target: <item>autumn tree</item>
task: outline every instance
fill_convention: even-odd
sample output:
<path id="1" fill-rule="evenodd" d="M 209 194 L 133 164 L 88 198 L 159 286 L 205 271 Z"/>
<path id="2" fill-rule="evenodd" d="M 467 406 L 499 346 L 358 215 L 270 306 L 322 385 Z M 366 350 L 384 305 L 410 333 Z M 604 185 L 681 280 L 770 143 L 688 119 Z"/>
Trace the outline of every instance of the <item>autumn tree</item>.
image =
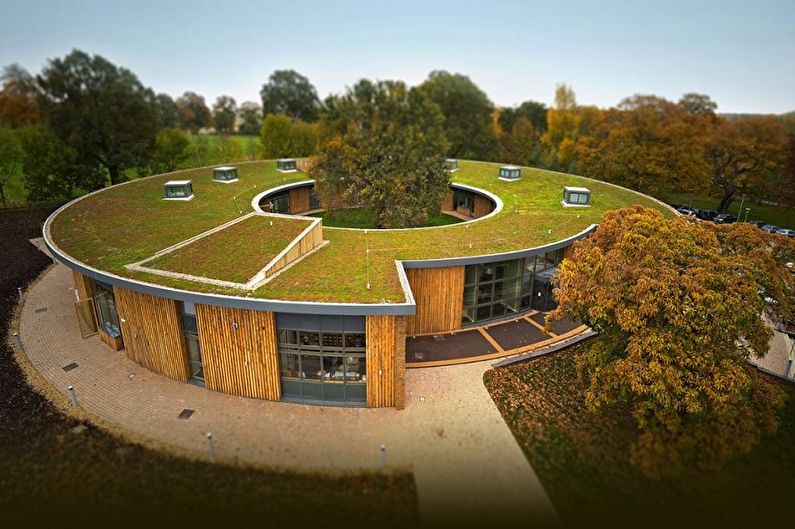
<path id="1" fill-rule="evenodd" d="M 594 412 L 617 406 L 628 406 L 639 431 L 631 452 L 631 461 L 651 476 L 674 473 L 689 465 L 714 466 L 751 449 L 763 436 L 777 429 L 777 415 L 785 399 L 783 391 L 758 376 L 748 364 L 749 357 L 765 355 L 772 332 L 762 315 L 793 316 L 793 276 L 784 264 L 795 257 L 795 241 L 776 235 L 769 235 L 744 224 L 723 226 L 695 222 L 685 216 L 666 220 L 659 212 L 638 206 L 606 214 L 594 235 L 574 245 L 573 255 L 562 262 L 555 283 L 559 307 L 552 317 L 566 314 L 579 319 L 600 334 L 577 363 L 586 385 L 585 404 Z"/>
<path id="2" fill-rule="evenodd" d="M 686 112 L 692 114 L 702 116 L 714 116 L 718 106 L 708 95 L 695 93 L 685 93 L 679 100 L 677 104 Z"/>
<path id="3" fill-rule="evenodd" d="M 452 157 L 457 158 L 497 161 L 499 153 L 499 146 L 493 123 L 494 106 L 485 93 L 467 76 L 460 74 L 454 74 L 444 71 L 433 71 L 419 88 L 428 98 L 439 106 L 444 117 L 444 131 L 450 146 L 448 154 Z"/>
<path id="4" fill-rule="evenodd" d="M 19 127 L 36 123 L 40 118 L 37 100 L 37 94 L 35 86 L 35 79 L 23 68 L 16 63 L 5 67 L 0 78 L 2 85 L 0 89 L 0 126 Z"/>
<path id="5" fill-rule="evenodd" d="M 181 129 L 188 130 L 194 134 L 197 134 L 199 130 L 210 125 L 212 116 L 210 110 L 207 106 L 204 98 L 195 92 L 187 91 L 175 101 L 179 112 L 179 121 Z"/>
<path id="6" fill-rule="evenodd" d="M 795 132 L 789 136 L 787 156 L 782 176 L 780 202 L 785 207 L 790 208 L 795 206 Z"/>
<path id="7" fill-rule="evenodd" d="M 319 99 L 315 88 L 311 83 L 308 78 L 293 70 L 276 70 L 271 74 L 266 82 L 262 87 L 260 94 L 262 101 L 262 111 L 264 115 L 271 114 L 282 114 L 294 119 L 310 122 L 317 120 L 319 105 Z"/>
<path id="8" fill-rule="evenodd" d="M 322 202 L 339 207 L 363 207 L 371 213 L 376 226 L 394 228 L 422 225 L 429 215 L 440 211 L 442 200 L 449 187 L 449 175 L 443 166 L 447 146 L 443 129 L 444 118 L 438 106 L 417 88 L 407 88 L 404 83 L 395 81 L 371 82 L 363 79 L 343 95 L 328 99 L 320 126 L 323 132 L 319 155 L 313 161 L 311 173 Z"/>
<path id="9" fill-rule="evenodd" d="M 117 66 L 98 55 L 91 56 L 79 50 L 74 50 L 64 58 L 51 60 L 37 77 L 39 93 L 39 106 L 46 115 L 49 125 L 58 137 L 78 153 L 80 163 L 84 165 L 100 164 L 108 171 L 112 185 L 121 182 L 125 169 L 146 167 L 152 155 L 158 122 L 158 116 L 152 91 L 143 86 L 132 71 Z"/>
<path id="10" fill-rule="evenodd" d="M 654 195 L 674 191 L 696 192 L 705 190 L 709 185 L 709 169 L 703 154 L 705 133 L 709 125 L 700 115 L 689 114 L 672 102 L 653 96 L 638 95 L 623 100 L 618 107 L 604 112 L 598 126 L 588 135 L 579 137 L 576 154 L 579 170 L 582 175 L 607 181 Z"/>
<path id="11" fill-rule="evenodd" d="M 262 108 L 257 102 L 247 101 L 241 104 L 238 110 L 238 117 L 241 122 L 239 128 L 239 133 L 247 135 L 256 135 L 260 133 L 262 122 Z"/>
<path id="12" fill-rule="evenodd" d="M 709 164 L 712 183 L 721 191 L 722 195 L 718 208 L 719 213 L 726 211 L 737 194 L 747 193 L 752 194 L 774 175 L 782 171 L 786 158 L 787 138 L 781 125 L 774 117 L 751 117 L 735 120 L 719 119 L 712 129 L 706 145 L 705 155 Z"/>
<path id="13" fill-rule="evenodd" d="M 593 134 L 603 117 L 603 113 L 598 108 L 591 106 L 578 106 L 573 88 L 561 83 L 556 89 L 555 98 L 555 105 L 547 111 L 547 128 L 541 139 L 546 148 L 547 155 L 546 166 L 554 170 L 561 170 L 575 173 L 579 172 L 577 156 L 578 152 L 578 147 L 582 140 Z"/>
<path id="14" fill-rule="evenodd" d="M 212 122 L 216 132 L 223 134 L 233 132 L 238 111 L 235 99 L 230 96 L 221 95 L 217 98 L 212 109 Z"/>

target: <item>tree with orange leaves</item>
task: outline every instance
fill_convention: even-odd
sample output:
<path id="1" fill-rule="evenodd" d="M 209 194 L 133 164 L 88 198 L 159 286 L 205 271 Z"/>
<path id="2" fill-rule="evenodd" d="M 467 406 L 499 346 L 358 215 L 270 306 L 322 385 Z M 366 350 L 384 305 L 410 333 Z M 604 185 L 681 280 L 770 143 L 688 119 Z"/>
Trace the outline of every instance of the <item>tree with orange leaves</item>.
<path id="1" fill-rule="evenodd" d="M 629 406 L 639 431 L 631 456 L 632 462 L 650 476 L 674 473 L 689 465 L 716 466 L 736 455 L 749 451 L 763 436 L 777 429 L 777 412 L 784 403 L 785 393 L 755 374 L 748 364 L 749 357 L 765 355 L 772 332 L 762 315 L 793 316 L 793 277 L 784 263 L 795 258 L 795 241 L 779 236 L 771 236 L 746 225 L 720 226 L 697 222 L 686 216 L 667 221 L 659 212 L 638 206 L 608 213 L 594 235 L 576 244 L 571 258 L 562 263 L 556 279 L 559 307 L 553 317 L 575 316 L 599 333 L 587 353 L 578 359 L 578 368 L 586 383 L 586 406 L 595 411 L 621 404 Z"/>

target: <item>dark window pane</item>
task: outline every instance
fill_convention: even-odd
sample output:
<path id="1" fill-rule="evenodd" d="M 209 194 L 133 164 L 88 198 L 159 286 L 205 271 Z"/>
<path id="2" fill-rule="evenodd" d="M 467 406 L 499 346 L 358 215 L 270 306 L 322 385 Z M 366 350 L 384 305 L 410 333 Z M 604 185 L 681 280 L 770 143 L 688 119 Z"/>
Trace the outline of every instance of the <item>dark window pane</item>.
<path id="1" fill-rule="evenodd" d="M 477 301 L 478 304 L 489 303 L 492 301 L 492 293 L 493 285 L 490 283 L 478 286 Z"/>
<path id="2" fill-rule="evenodd" d="M 302 331 L 300 333 L 300 342 L 302 348 L 319 349 L 320 343 L 320 333 L 316 332 Z"/>
<path id="3" fill-rule="evenodd" d="M 481 320 L 486 319 L 490 317 L 490 310 L 491 306 L 490 305 L 486 305 L 486 306 L 479 307 L 477 308 L 477 312 L 476 314 L 477 320 Z"/>
<path id="4" fill-rule="evenodd" d="M 366 346 L 365 333 L 345 333 L 345 348 L 363 348 Z"/>
<path id="5" fill-rule="evenodd" d="M 301 363 L 302 377 L 306 380 L 320 380 L 322 375 L 321 370 L 321 360 L 319 356 L 311 355 L 305 355 L 301 355 Z"/>
<path id="6" fill-rule="evenodd" d="M 341 349 L 343 346 L 343 337 L 342 333 L 325 333 L 325 331 L 322 335 L 322 343 L 324 348 L 328 347 L 333 348 Z"/>
<path id="7" fill-rule="evenodd" d="M 280 329 L 278 335 L 279 344 L 290 345 L 294 346 L 298 344 L 298 335 L 297 331 L 289 329 Z"/>

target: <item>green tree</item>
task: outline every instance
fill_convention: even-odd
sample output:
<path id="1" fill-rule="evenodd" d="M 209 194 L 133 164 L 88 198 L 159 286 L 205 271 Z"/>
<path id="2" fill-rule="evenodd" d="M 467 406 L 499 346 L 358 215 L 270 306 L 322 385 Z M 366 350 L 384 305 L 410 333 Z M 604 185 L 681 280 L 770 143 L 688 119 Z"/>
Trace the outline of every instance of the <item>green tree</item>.
<path id="1" fill-rule="evenodd" d="M 221 163 L 227 163 L 244 160 L 244 155 L 242 147 L 239 139 L 235 137 L 224 136 L 220 138 L 217 150 L 217 161 Z"/>
<path id="2" fill-rule="evenodd" d="M 186 134 L 178 128 L 164 128 L 159 131 L 156 137 L 156 144 L 155 153 L 152 162 L 152 172 L 159 173 L 171 172 L 182 166 L 188 158 L 189 154 L 188 150 L 190 142 Z"/>
<path id="3" fill-rule="evenodd" d="M 684 111 L 694 115 L 707 116 L 714 116 L 718 106 L 708 95 L 693 93 L 687 93 L 682 96 L 678 102 L 678 104 Z"/>
<path id="4" fill-rule="evenodd" d="M 518 107 L 503 109 L 499 115 L 498 122 L 503 133 L 510 133 L 518 119 L 524 118 L 532 125 L 534 130 L 539 134 L 545 133 L 547 126 L 547 109 L 545 104 L 534 101 L 528 101 L 521 103 Z"/>
<path id="5" fill-rule="evenodd" d="M 212 110 L 212 117 L 213 125 L 216 131 L 221 134 L 233 132 L 237 115 L 237 105 L 235 99 L 229 96 L 222 95 L 217 98 Z"/>
<path id="6" fill-rule="evenodd" d="M 316 124 L 312 124 L 298 121 L 292 123 L 290 133 L 290 150 L 295 157 L 305 157 L 313 155 L 317 151 L 318 137 L 317 128 Z"/>
<path id="7" fill-rule="evenodd" d="M 46 115 L 51 128 L 65 143 L 75 149 L 82 165 L 100 164 L 108 171 L 112 184 L 122 181 L 122 174 L 125 169 L 146 167 L 154 150 L 155 133 L 159 124 L 152 91 L 142 85 L 131 71 L 116 66 L 98 55 L 91 56 L 79 50 L 74 50 L 64 58 L 51 60 L 37 78 L 40 93 L 39 104 Z"/>
<path id="8" fill-rule="evenodd" d="M 306 77 L 293 70 L 276 70 L 270 76 L 260 91 L 262 102 L 262 110 L 264 115 L 273 114 L 283 114 L 291 118 L 309 122 L 315 122 L 318 114 L 319 100 L 315 88 Z"/>
<path id="9" fill-rule="evenodd" d="M 11 179 L 15 178 L 21 173 L 23 152 L 21 144 L 17 135 L 14 130 L 4 127 L 0 127 L 0 203 L 6 203 L 5 187 Z"/>
<path id="10" fill-rule="evenodd" d="M 70 199 L 77 188 L 90 191 L 103 187 L 106 176 L 96 163 L 88 166 L 80 164 L 77 151 L 65 144 L 47 128 L 37 124 L 19 129 L 18 134 L 23 149 L 22 166 L 23 179 L 29 200 L 34 201 Z"/>
<path id="11" fill-rule="evenodd" d="M 441 71 L 433 71 L 419 88 L 428 98 L 439 106 L 444 117 L 444 131 L 450 144 L 449 155 L 455 158 L 486 160 L 496 160 L 499 155 L 499 143 L 494 129 L 492 115 L 495 108 L 484 92 L 479 89 L 467 76 Z"/>
<path id="12" fill-rule="evenodd" d="M 513 123 L 512 129 L 507 133 L 503 132 L 501 139 L 500 137 L 502 150 L 501 155 L 501 160 L 508 163 L 523 165 L 533 165 L 537 145 L 539 144 L 536 130 L 527 118 L 521 117 Z"/>
<path id="13" fill-rule="evenodd" d="M 763 436 L 777 429 L 777 412 L 783 404 L 784 392 L 758 376 L 748 364 L 749 357 L 765 355 L 772 332 L 762 315 L 775 311 L 779 316 L 791 318 L 793 278 L 785 263 L 795 257 L 795 241 L 766 234 L 746 224 L 724 226 L 693 222 L 684 216 L 667 221 L 659 212 L 638 206 L 606 214 L 594 235 L 575 244 L 572 257 L 563 261 L 555 282 L 559 307 L 553 317 L 565 314 L 578 318 L 600 334 L 578 366 L 586 384 L 586 406 L 594 412 L 616 406 L 629 406 L 639 431 L 631 456 L 631 461 L 651 477 L 676 472 L 689 465 L 716 466 L 736 455 L 748 452 Z"/>
<path id="14" fill-rule="evenodd" d="M 260 105 L 255 102 L 248 101 L 241 104 L 238 111 L 238 116 L 241 122 L 239 128 L 239 133 L 247 135 L 257 135 L 260 133 L 262 125 L 262 109 Z"/>
<path id="15" fill-rule="evenodd" d="M 181 129 L 188 130 L 196 135 L 200 129 L 210 126 L 211 121 L 211 113 L 205 102 L 204 98 L 194 92 L 188 91 L 176 100 L 176 104 L 179 112 L 179 121 Z"/>
<path id="16" fill-rule="evenodd" d="M 386 81 L 374 83 L 363 79 L 343 95 L 328 99 L 321 126 L 324 132 L 319 155 L 313 161 L 311 174 L 316 181 L 316 189 L 323 202 L 333 207 L 363 207 L 370 211 L 377 227 L 408 227 L 422 225 L 429 215 L 440 211 L 442 199 L 449 189 L 449 175 L 444 167 L 444 154 L 448 146 L 443 131 L 443 117 L 437 105 L 416 88 L 408 89 L 402 82 Z"/>
<path id="17" fill-rule="evenodd" d="M 260 137 L 263 155 L 266 159 L 281 158 L 292 156 L 291 151 L 291 134 L 292 124 L 290 118 L 284 115 L 279 115 L 269 114 L 263 121 Z"/>
<path id="18" fill-rule="evenodd" d="M 159 118 L 159 128 L 175 128 L 179 126 L 180 115 L 179 110 L 175 102 L 168 94 L 160 93 L 155 97 L 155 104 Z"/>

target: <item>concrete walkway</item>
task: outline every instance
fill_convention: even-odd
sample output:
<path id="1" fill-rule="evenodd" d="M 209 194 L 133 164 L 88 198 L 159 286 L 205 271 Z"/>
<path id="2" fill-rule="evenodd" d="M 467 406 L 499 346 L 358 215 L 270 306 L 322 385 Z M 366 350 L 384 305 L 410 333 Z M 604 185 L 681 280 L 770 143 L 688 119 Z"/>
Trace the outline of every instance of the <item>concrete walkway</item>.
<path id="1" fill-rule="evenodd" d="M 101 343 L 97 337 L 81 339 L 76 319 L 71 270 L 58 264 L 27 292 L 20 323 L 22 340 L 31 363 L 45 379 L 61 392 L 73 384 L 82 408 L 135 436 L 200 455 L 206 453 L 206 432 L 213 432 L 217 457 L 298 470 L 352 470 L 379 467 L 381 443 L 387 446 L 387 465 L 411 467 L 417 484 L 422 521 L 428 525 L 448 520 L 484 521 L 493 527 L 517 518 L 526 526 L 554 523 L 556 514 L 538 479 L 484 387 L 481 376 L 491 367 L 488 362 L 407 371 L 407 401 L 405 410 L 320 407 L 264 401 L 222 394 L 169 379 L 144 369 Z M 188 420 L 177 418 L 183 408 L 196 411 Z M 62 368 L 73 363 L 79 365 L 67 371 Z"/>

